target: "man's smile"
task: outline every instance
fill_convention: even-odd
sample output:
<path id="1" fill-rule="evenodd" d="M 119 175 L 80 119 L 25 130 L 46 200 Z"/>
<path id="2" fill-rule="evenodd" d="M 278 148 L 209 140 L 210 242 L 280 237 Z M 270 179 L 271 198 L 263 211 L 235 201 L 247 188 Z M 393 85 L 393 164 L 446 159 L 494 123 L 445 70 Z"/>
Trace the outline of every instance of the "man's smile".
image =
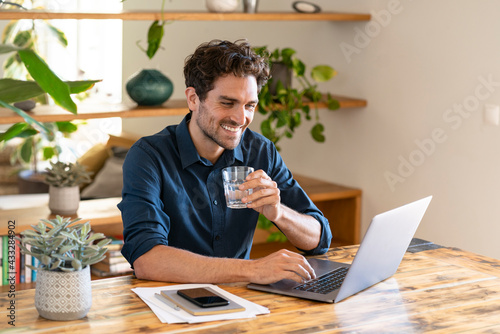
<path id="1" fill-rule="evenodd" d="M 221 124 L 221 127 L 226 130 L 231 132 L 236 133 L 240 131 L 241 127 L 238 126 L 238 127 L 231 126 L 223 124 Z"/>

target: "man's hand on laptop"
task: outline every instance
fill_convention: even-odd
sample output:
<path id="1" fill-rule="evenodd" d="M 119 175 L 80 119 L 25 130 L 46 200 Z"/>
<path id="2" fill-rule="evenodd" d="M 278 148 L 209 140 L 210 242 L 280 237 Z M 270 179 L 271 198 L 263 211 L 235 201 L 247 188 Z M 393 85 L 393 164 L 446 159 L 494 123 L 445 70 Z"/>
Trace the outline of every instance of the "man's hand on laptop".
<path id="1" fill-rule="evenodd" d="M 290 279 L 300 283 L 312 279 L 316 277 L 314 270 L 303 256 L 297 253 L 283 249 L 265 257 L 251 261 L 251 282 L 259 284 L 268 284 L 276 282 L 283 279 Z"/>

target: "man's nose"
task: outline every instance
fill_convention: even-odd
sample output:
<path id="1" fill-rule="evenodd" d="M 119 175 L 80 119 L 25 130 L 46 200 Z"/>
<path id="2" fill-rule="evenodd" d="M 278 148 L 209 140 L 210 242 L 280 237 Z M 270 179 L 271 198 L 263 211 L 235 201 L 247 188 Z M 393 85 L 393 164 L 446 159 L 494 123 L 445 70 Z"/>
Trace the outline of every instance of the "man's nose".
<path id="1" fill-rule="evenodd" d="M 235 113 L 233 115 L 233 120 L 236 121 L 239 125 L 243 125 L 245 123 L 246 115 L 246 110 L 245 105 L 239 105 L 236 109 Z"/>

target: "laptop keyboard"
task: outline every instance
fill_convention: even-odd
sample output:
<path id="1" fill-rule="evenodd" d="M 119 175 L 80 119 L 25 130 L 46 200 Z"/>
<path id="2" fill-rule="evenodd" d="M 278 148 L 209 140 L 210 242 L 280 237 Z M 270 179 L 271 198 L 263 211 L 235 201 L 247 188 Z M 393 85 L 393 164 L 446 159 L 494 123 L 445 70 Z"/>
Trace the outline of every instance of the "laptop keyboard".
<path id="1" fill-rule="evenodd" d="M 342 284 L 349 268 L 342 267 L 316 278 L 308 281 L 294 288 L 294 289 L 322 294 L 326 294 L 339 288 Z"/>

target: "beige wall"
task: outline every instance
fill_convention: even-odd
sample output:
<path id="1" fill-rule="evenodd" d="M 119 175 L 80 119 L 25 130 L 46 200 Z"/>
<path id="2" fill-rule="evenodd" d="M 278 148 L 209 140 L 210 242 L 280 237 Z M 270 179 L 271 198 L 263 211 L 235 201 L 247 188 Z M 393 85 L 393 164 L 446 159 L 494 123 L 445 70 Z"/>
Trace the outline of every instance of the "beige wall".
<path id="1" fill-rule="evenodd" d="M 499 258 L 500 212 L 499 198 L 500 178 L 496 173 L 500 170 L 500 156 L 497 146 L 500 142 L 500 127 L 486 125 L 483 120 L 484 104 L 500 104 L 500 22 L 498 18 L 500 3 L 494 0 L 472 1 L 461 0 L 379 1 L 315 0 L 327 11 L 375 12 L 379 14 L 371 23 L 289 22 L 175 22 L 167 27 L 162 50 L 151 62 L 135 47 L 136 40 L 144 39 L 149 22 L 125 22 L 124 27 L 124 79 L 140 68 L 158 68 L 171 77 L 175 84 L 174 98 L 183 98 L 182 68 L 184 59 L 199 43 L 216 38 L 233 40 L 247 37 L 252 44 L 274 47 L 292 46 L 310 64 L 329 63 L 340 72 L 334 82 L 322 87 L 335 93 L 367 98 L 368 108 L 331 112 L 324 110 L 320 112 L 326 131 L 327 141 L 323 144 L 314 143 L 310 138 L 307 124 L 298 132 L 293 140 L 282 143 L 282 154 L 289 167 L 296 172 L 363 189 L 362 229 L 364 233 L 372 215 L 430 194 L 434 195 L 434 199 L 418 231 L 416 236 L 449 246 L 454 246 Z M 124 130 L 145 134 L 156 132 L 168 124 L 179 122 L 179 117 L 124 120 Z M 204 10 L 204 1 L 167 1 L 167 8 Z M 278 0 L 269 1 L 261 0 L 261 10 L 288 10 L 292 1 Z M 159 8 L 160 1 L 142 2 L 128 0 L 124 3 L 126 8 Z M 348 58 L 341 50 L 342 45 L 356 51 Z M 389 172 L 398 180 L 391 186 L 386 177 Z M 361 32 L 367 29 L 372 36 L 363 38 Z M 455 112 L 461 108 L 462 114 Z"/>

